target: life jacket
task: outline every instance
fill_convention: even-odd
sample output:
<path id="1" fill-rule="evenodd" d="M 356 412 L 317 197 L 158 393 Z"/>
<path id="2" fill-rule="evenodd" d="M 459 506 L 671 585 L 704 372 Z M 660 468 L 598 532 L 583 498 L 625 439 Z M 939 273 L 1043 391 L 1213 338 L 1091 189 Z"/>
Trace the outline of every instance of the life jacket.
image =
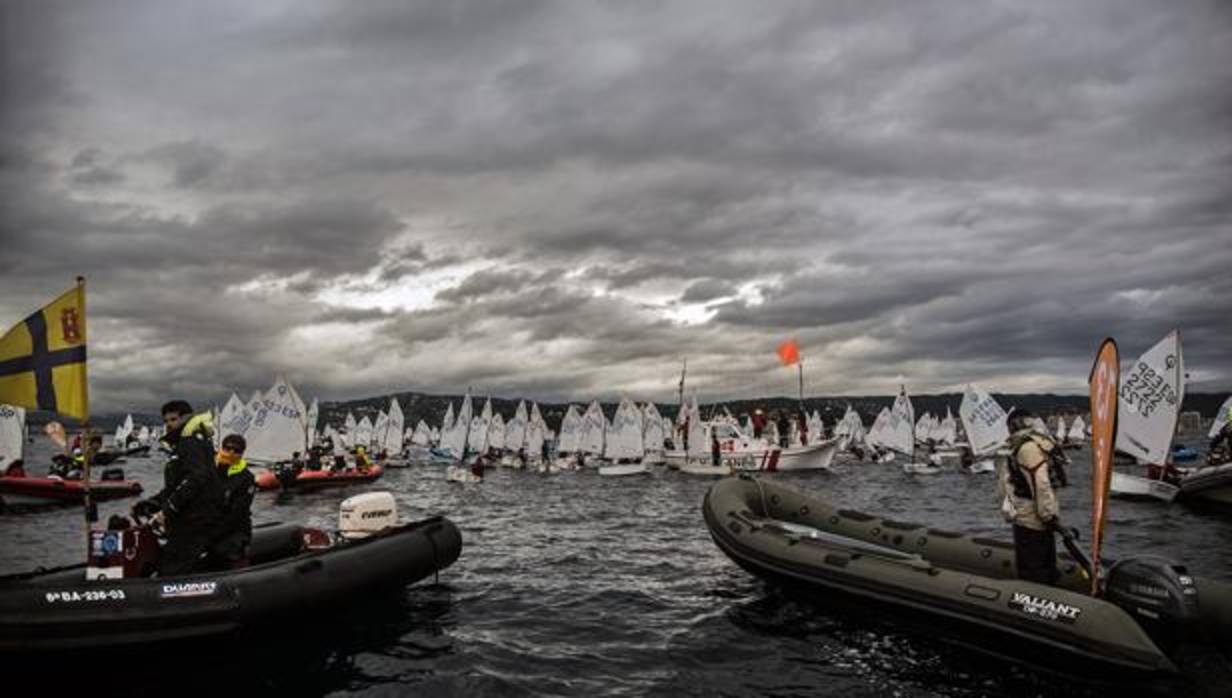
<path id="1" fill-rule="evenodd" d="M 1028 442 L 1034 441 L 1046 457 L 1050 482 L 1054 488 L 1068 486 L 1068 480 L 1064 467 L 1065 458 L 1059 447 L 1049 438 L 1029 430 L 1023 430 L 1012 436 L 1010 445 L 1009 480 L 1015 496 L 1024 499 L 1034 500 L 1034 490 L 1029 481 L 1024 467 L 1018 463 L 1018 451 Z"/>

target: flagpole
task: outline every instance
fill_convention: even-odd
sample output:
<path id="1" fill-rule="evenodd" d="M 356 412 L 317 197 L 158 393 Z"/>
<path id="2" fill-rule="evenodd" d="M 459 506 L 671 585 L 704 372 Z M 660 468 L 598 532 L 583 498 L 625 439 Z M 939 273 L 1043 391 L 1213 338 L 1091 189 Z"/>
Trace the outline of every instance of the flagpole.
<path id="1" fill-rule="evenodd" d="M 82 470 L 83 486 L 83 504 L 86 523 L 87 545 L 95 522 L 98 518 L 97 509 L 91 495 L 90 474 L 90 462 L 91 456 L 89 447 L 90 439 L 90 419 L 87 402 L 82 422 L 82 432 L 83 466 Z M 80 291 L 81 319 L 83 329 L 81 341 L 85 342 L 88 338 L 88 331 L 85 298 L 85 276 L 77 276 L 76 281 Z M 88 381 L 88 368 L 85 380 Z M 88 396 L 88 384 L 85 392 Z"/>

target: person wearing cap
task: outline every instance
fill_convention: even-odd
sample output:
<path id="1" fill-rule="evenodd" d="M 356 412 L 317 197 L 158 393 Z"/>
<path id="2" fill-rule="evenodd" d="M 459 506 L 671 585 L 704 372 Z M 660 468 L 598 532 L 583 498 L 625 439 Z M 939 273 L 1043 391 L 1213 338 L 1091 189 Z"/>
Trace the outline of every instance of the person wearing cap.
<path id="1" fill-rule="evenodd" d="M 248 566 L 248 552 L 252 537 L 251 509 L 256 489 L 255 479 L 248 467 L 243 455 L 246 449 L 246 440 L 240 434 L 230 434 L 222 440 L 216 459 L 218 474 L 222 481 L 223 499 L 222 512 L 209 549 L 210 566 L 216 569 L 234 569 Z"/>
<path id="2" fill-rule="evenodd" d="M 1010 456 L 1001 469 L 998 480 L 998 492 L 1002 499 L 1002 513 L 1007 522 L 1012 523 L 1017 572 L 1020 579 L 1051 585 L 1059 579 L 1054 531 L 1061 529 L 1059 503 L 1051 477 L 1052 464 L 1060 447 L 1049 437 L 1033 429 L 1034 416 L 1025 410 L 1012 411 L 1007 420 L 1010 433 Z"/>
<path id="3" fill-rule="evenodd" d="M 154 521 L 161 525 L 166 533 L 166 541 L 159 560 L 158 575 L 164 577 L 190 573 L 199 567 L 221 516 L 223 501 L 222 483 L 215 466 L 213 443 L 213 429 L 209 412 L 194 416 L 192 407 L 184 400 L 172 400 L 163 405 L 161 412 L 167 432 L 162 440 L 170 452 L 164 468 L 164 487 L 158 494 L 132 505 L 133 514 L 153 514 Z"/>

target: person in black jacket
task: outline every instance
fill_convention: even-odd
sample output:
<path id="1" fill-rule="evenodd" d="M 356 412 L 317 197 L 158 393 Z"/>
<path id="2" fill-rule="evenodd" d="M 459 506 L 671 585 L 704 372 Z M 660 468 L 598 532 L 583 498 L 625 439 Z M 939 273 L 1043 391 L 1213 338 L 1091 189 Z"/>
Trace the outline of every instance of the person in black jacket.
<path id="1" fill-rule="evenodd" d="M 166 540 L 159 562 L 159 577 L 191 573 L 198 566 L 212 539 L 221 514 L 222 498 L 221 480 L 214 465 L 213 433 L 209 412 L 194 417 L 190 404 L 182 400 L 173 400 L 161 407 L 166 430 L 163 440 L 170 452 L 164 471 L 164 487 L 158 494 L 133 506 L 133 514 L 158 512 L 154 515 L 155 522 L 161 524 L 166 533 Z"/>
<path id="2" fill-rule="evenodd" d="M 230 434 L 222 440 L 216 459 L 218 474 L 222 481 L 223 499 L 222 514 L 209 550 L 210 566 L 217 569 L 233 569 L 248 566 L 248 551 L 252 536 L 251 507 L 256 489 L 255 478 L 249 470 L 243 455 L 246 449 L 246 441 L 242 435 Z"/>

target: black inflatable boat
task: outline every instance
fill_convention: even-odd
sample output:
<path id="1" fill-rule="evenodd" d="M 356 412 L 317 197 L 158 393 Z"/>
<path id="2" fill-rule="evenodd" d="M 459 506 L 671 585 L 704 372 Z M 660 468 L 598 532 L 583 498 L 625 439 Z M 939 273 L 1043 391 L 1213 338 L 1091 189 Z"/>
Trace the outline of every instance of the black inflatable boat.
<path id="1" fill-rule="evenodd" d="M 980 651 L 1088 677 L 1166 676 L 1178 674 L 1177 655 L 1198 647 L 1217 655 L 1224 665 L 1232 646 L 1232 583 L 1190 576 L 1184 567 L 1149 555 L 1110 563 L 1101 599 L 1086 594 L 1089 584 L 1081 566 L 1069 554 L 1060 556 L 1058 587 L 1017 580 L 1012 544 L 844 510 L 770 481 L 743 476 L 721 480 L 708 490 L 702 507 L 706 523 L 717 546 L 744 570 L 776 583 L 827 592 L 809 597 L 840 605 L 867 606 Z"/>
<path id="2" fill-rule="evenodd" d="M 351 540 L 284 523 L 255 529 L 249 568 L 164 578 L 87 579 L 86 565 L 0 577 L 0 653 L 13 653 L 120 647 L 211 636 L 269 625 L 282 618 L 307 617 L 320 608 L 336 608 L 383 588 L 399 588 L 430 576 L 452 564 L 459 557 L 462 541 L 458 529 L 447 518 L 437 517 L 385 529 L 369 537 Z"/>

